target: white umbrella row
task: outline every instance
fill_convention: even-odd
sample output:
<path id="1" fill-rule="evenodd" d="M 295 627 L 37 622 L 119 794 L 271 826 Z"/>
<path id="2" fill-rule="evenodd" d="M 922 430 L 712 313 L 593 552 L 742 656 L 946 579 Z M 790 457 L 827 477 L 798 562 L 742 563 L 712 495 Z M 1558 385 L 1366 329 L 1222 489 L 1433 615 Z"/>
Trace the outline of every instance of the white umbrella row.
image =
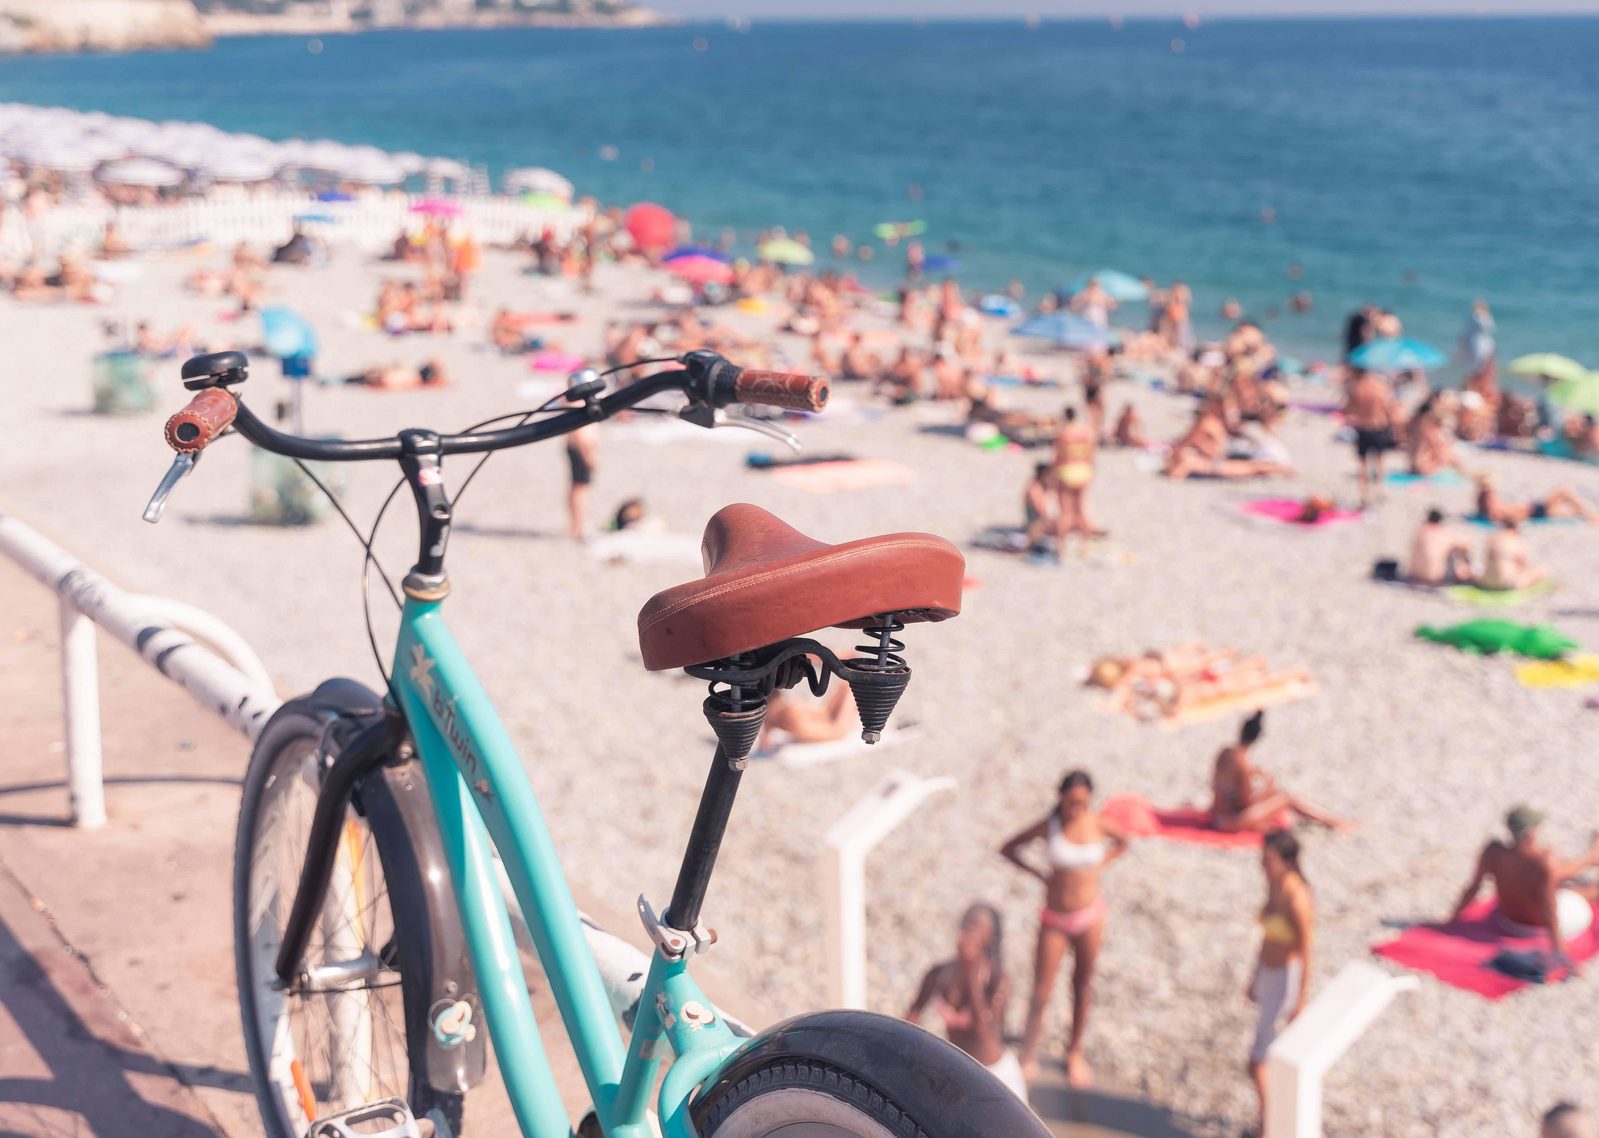
<path id="1" fill-rule="evenodd" d="M 376 186 L 396 186 L 413 176 L 425 175 L 431 186 L 468 180 L 473 172 L 466 164 L 445 158 L 428 158 L 412 152 L 390 153 L 373 146 L 352 146 L 329 140 L 293 139 L 278 143 L 256 135 L 226 132 L 204 123 L 173 121 L 160 122 L 61 108 L 0 103 L 0 160 L 10 159 L 67 174 L 91 173 L 109 184 L 162 187 L 176 185 L 190 178 L 202 182 L 263 182 L 305 171 L 325 173 L 343 181 Z"/>

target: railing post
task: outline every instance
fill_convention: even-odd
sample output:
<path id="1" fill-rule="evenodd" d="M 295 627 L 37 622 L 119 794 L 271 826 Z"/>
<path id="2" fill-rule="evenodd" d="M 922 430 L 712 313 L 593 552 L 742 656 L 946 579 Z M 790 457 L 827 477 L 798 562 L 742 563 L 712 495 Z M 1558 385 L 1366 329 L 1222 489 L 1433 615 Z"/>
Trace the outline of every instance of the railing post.
<path id="1" fill-rule="evenodd" d="M 867 1000 L 866 905 L 864 869 L 867 853 L 931 795 L 956 787 L 956 780 L 949 777 L 922 778 L 904 771 L 892 771 L 833 824 L 824 837 L 824 851 L 820 863 L 828 979 L 827 997 L 832 1007 L 865 1009 Z"/>
<path id="2" fill-rule="evenodd" d="M 106 818 L 104 801 L 102 748 L 95 625 L 78 610 L 69 597 L 62 595 L 59 600 L 61 643 L 63 715 L 71 810 L 74 824 L 81 828 L 94 828 L 104 825 Z"/>

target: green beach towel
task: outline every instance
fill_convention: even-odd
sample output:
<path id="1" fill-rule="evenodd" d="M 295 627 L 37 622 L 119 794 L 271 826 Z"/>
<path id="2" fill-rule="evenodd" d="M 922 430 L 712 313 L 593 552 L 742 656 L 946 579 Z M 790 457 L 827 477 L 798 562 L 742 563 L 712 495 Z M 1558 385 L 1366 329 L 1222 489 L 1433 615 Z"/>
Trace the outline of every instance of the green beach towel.
<path id="1" fill-rule="evenodd" d="M 1556 587 L 1553 581 L 1545 580 L 1526 588 L 1509 590 L 1485 589 L 1469 583 L 1447 587 L 1442 590 L 1449 599 L 1478 607 L 1489 608 L 1511 607 L 1548 594 Z"/>
<path id="2" fill-rule="evenodd" d="M 1482 619 L 1443 628 L 1421 625 L 1415 631 L 1415 636 L 1435 643 L 1446 644 L 1474 654 L 1495 654 L 1507 650 L 1533 659 L 1550 660 L 1559 659 L 1578 648 L 1578 644 L 1566 635 L 1548 626 L 1530 626 L 1502 620 Z"/>

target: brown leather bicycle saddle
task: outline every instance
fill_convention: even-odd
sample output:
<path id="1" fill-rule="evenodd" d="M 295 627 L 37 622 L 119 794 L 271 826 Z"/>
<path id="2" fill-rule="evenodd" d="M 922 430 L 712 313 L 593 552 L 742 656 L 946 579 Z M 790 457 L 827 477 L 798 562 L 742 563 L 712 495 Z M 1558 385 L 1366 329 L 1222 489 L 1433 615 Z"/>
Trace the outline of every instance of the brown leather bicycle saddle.
<path id="1" fill-rule="evenodd" d="M 697 665 L 763 647 L 829 626 L 860 627 L 877 613 L 894 612 L 904 622 L 939 621 L 959 614 L 965 570 L 962 553 L 942 538 L 922 533 L 898 533 L 831 545 L 808 538 L 760 507 L 738 503 L 721 509 L 708 522 L 702 543 L 705 577 L 656 593 L 639 614 L 640 649 L 646 668 L 653 671 Z"/>

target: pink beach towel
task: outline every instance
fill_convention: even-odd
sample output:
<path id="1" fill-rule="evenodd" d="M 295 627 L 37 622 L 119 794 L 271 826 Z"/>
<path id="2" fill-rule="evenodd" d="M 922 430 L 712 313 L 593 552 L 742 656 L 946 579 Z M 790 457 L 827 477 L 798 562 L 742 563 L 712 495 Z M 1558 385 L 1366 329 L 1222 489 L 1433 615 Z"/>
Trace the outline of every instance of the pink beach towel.
<path id="1" fill-rule="evenodd" d="M 1216 829 L 1211 822 L 1207 811 L 1198 808 L 1186 807 L 1165 810 L 1153 808 L 1145 798 L 1132 795 L 1119 795 L 1108 799 L 1102 808 L 1101 815 L 1132 837 L 1156 837 L 1172 841 L 1224 849 L 1259 849 L 1264 835 L 1258 832 L 1227 832 Z M 1286 811 L 1273 823 L 1280 828 L 1291 824 L 1292 817 Z"/>
<path id="2" fill-rule="evenodd" d="M 1527 938 L 1506 936 L 1495 918 L 1496 903 L 1486 899 L 1468 907 L 1461 920 L 1447 925 L 1429 924 L 1411 927 L 1394 939 L 1372 946 L 1373 953 L 1410 969 L 1431 974 L 1443 982 L 1491 1000 L 1498 1000 L 1530 986 L 1527 981 L 1517 980 L 1488 966 L 1488 962 L 1503 950 L 1537 952 L 1548 951 L 1548 939 L 1543 935 Z M 1569 953 L 1578 964 L 1599 955 L 1599 929 L 1592 927 L 1566 942 Z"/>
<path id="3" fill-rule="evenodd" d="M 771 476 L 773 480 L 789 488 L 816 494 L 828 494 L 846 491 L 908 484 L 914 475 L 912 469 L 900 463 L 882 459 L 863 459 L 787 466 L 774 470 Z"/>
<path id="4" fill-rule="evenodd" d="M 1290 524 L 1303 528 L 1316 528 L 1360 519 L 1360 511 L 1337 509 L 1327 510 L 1313 523 L 1303 523 L 1298 520 L 1304 510 L 1303 500 L 1293 499 L 1270 498 L 1253 500 L 1242 503 L 1240 509 L 1246 514 L 1286 524 Z"/>
<path id="5" fill-rule="evenodd" d="M 584 356 L 558 350 L 545 350 L 535 354 L 530 361 L 531 368 L 536 371 L 557 372 L 570 372 L 578 370 L 585 366 L 586 360 Z"/>

